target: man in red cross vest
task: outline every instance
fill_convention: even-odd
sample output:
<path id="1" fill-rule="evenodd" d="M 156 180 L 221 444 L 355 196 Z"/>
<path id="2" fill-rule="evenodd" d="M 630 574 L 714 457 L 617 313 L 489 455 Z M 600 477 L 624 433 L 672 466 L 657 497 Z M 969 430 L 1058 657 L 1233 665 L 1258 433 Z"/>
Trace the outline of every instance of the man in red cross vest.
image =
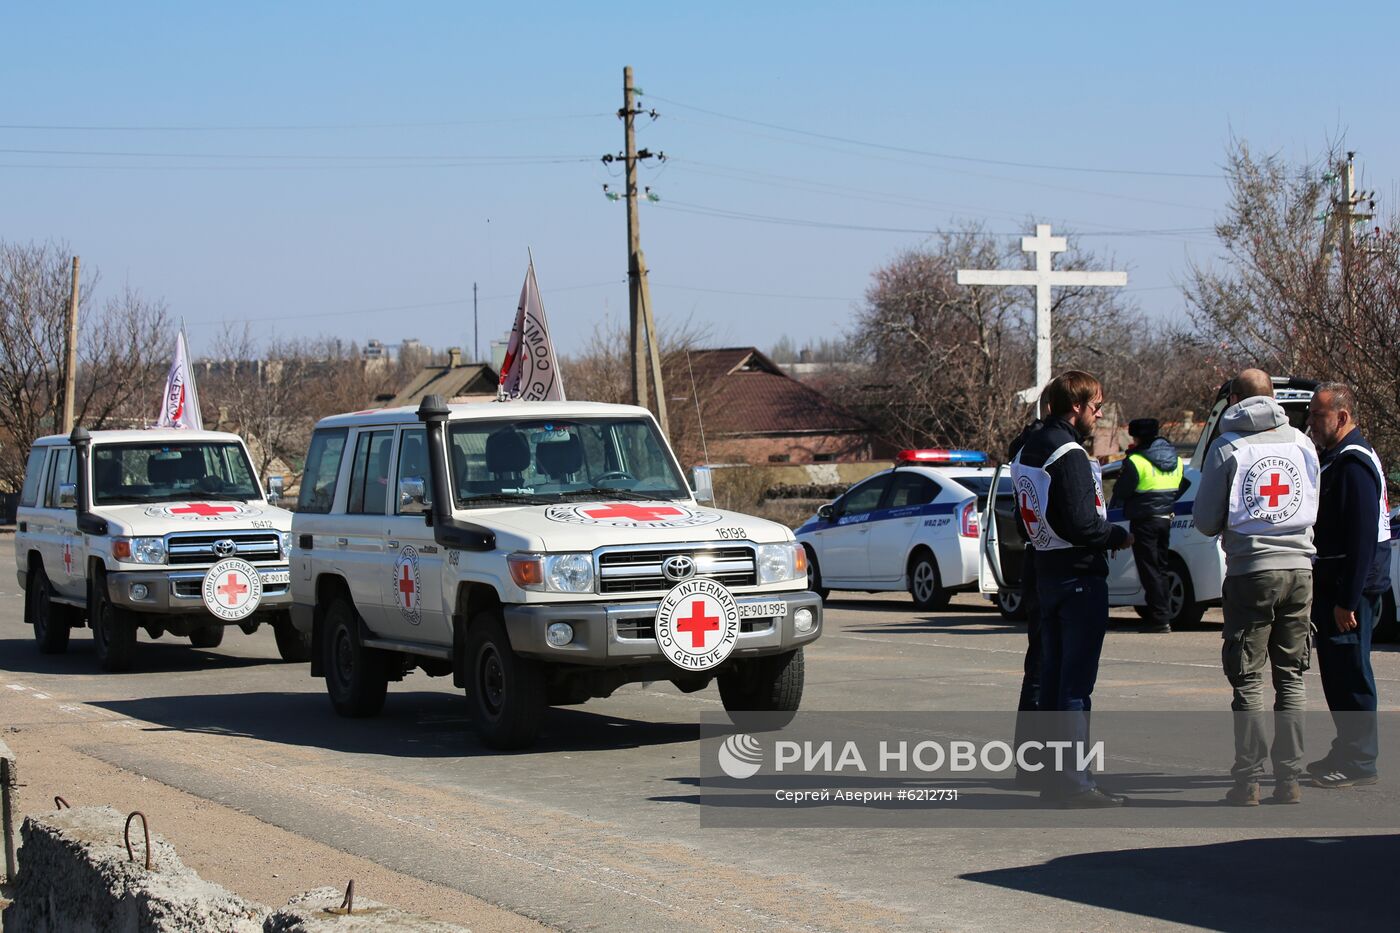
<path id="1" fill-rule="evenodd" d="M 1206 453 L 1192 516 L 1200 533 L 1220 536 L 1227 564 L 1222 597 L 1224 617 L 1222 664 L 1233 691 L 1235 761 L 1231 771 L 1234 783 L 1224 802 L 1238 806 L 1257 806 L 1265 759 L 1271 757 L 1275 782 L 1273 802 L 1299 803 L 1303 753 L 1301 712 L 1305 705 L 1303 673 L 1309 668 L 1310 615 L 1313 591 L 1313 526 L 1317 518 L 1320 467 L 1313 443 L 1293 426 L 1273 395 L 1272 379 L 1260 369 L 1245 369 L 1231 383 L 1229 405 L 1219 420 L 1221 433 Z M 1263 696 L 1265 667 L 1271 667 L 1275 692 L 1274 741 L 1268 748 Z"/>

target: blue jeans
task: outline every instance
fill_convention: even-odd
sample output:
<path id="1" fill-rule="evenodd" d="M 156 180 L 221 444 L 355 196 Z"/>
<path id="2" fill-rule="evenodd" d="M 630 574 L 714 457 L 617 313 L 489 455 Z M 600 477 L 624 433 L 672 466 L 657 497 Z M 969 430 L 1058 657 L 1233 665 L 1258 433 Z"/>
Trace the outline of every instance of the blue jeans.
<path id="1" fill-rule="evenodd" d="M 1089 712 L 1108 620 L 1108 592 L 1105 578 L 1092 576 L 1067 577 L 1038 572 L 1041 657 L 1040 710 L 1065 713 L 1064 717 L 1054 717 L 1056 738 L 1086 744 L 1089 736 Z M 1097 785 L 1088 769 L 1076 770 L 1071 767 L 1047 782 L 1045 795 L 1062 796 L 1092 789 Z"/>
<path id="2" fill-rule="evenodd" d="M 1373 629 L 1380 610 L 1381 596 L 1364 596 L 1355 613 L 1358 628 L 1344 634 L 1337 629 L 1333 615 L 1335 603 L 1329 590 L 1320 587 L 1315 594 L 1312 615 L 1315 628 L 1318 665 L 1326 698 L 1338 733 L 1325 760 L 1333 767 L 1355 778 L 1377 774 L 1378 739 L 1377 720 L 1377 691 L 1370 657 Z"/>

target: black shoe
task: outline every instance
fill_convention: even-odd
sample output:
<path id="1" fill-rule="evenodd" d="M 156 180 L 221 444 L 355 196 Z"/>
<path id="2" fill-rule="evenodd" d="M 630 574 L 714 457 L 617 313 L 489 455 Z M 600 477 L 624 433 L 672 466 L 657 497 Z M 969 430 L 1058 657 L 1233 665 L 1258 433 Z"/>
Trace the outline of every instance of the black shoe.
<path id="1" fill-rule="evenodd" d="M 1380 780 L 1376 774 L 1357 776 L 1349 775 L 1341 771 L 1335 770 L 1324 774 L 1313 776 L 1311 784 L 1315 787 L 1332 789 L 1375 784 Z"/>
<path id="2" fill-rule="evenodd" d="M 1107 794 L 1097 788 L 1094 788 L 1058 799 L 1057 806 L 1061 809 L 1100 809 L 1122 807 L 1126 802 L 1126 798 L 1118 795 Z"/>
<path id="3" fill-rule="evenodd" d="M 1309 763 L 1308 762 L 1305 769 L 1309 775 L 1316 777 L 1336 770 L 1328 756 Z"/>
<path id="4" fill-rule="evenodd" d="M 1163 625 L 1147 627 L 1141 630 L 1142 633 L 1153 634 L 1172 634 L 1172 629 L 1169 624 L 1163 624 Z"/>

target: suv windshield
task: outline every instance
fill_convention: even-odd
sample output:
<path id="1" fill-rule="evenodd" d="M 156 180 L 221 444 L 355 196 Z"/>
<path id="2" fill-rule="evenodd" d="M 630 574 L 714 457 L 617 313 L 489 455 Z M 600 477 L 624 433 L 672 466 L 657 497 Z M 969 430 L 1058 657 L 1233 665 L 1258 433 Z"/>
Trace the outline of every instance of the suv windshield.
<path id="1" fill-rule="evenodd" d="M 602 418 L 523 421 L 457 422 L 449 427 L 449 449 L 452 483 L 458 506 L 503 504 L 514 500 L 535 503 L 589 495 L 625 498 L 688 498 L 690 493 L 666 445 L 652 421 L 640 418 Z"/>
<path id="2" fill-rule="evenodd" d="M 182 500 L 191 498 L 245 500 L 262 498 L 251 467 L 241 446 L 235 443 L 193 442 L 108 445 L 94 447 L 92 457 L 94 501 L 96 505 Z"/>

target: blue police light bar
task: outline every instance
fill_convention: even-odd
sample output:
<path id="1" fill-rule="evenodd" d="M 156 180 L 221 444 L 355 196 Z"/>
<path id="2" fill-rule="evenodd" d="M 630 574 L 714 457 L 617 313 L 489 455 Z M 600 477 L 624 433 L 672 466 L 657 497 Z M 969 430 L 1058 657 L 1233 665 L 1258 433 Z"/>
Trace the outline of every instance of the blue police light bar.
<path id="1" fill-rule="evenodd" d="M 899 452 L 895 458 L 897 462 L 903 463 L 984 464 L 988 459 L 985 452 L 965 449 L 907 449 Z"/>

